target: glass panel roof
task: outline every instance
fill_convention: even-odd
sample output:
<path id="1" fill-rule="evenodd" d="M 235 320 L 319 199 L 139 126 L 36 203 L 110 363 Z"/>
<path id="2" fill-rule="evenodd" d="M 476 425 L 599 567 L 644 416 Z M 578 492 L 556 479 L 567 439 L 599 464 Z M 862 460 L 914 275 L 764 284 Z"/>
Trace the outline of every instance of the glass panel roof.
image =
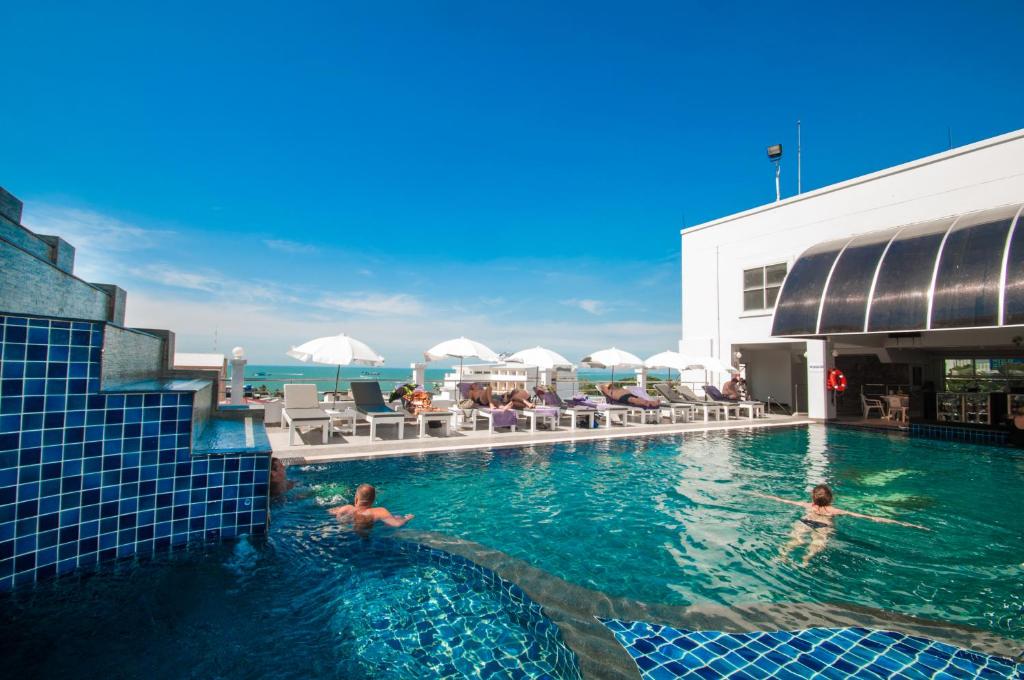
<path id="1" fill-rule="evenodd" d="M 1021 206 L 1016 204 L 862 235 L 853 238 L 828 241 L 811 247 L 799 257 L 785 280 L 775 313 L 772 334 L 776 336 L 802 336 L 839 333 L 916 331 L 935 329 L 1024 325 L 1024 226 L 1012 227 Z M 1001 321 L 999 302 L 1005 303 Z"/>
<path id="2" fill-rule="evenodd" d="M 817 333 L 817 321 L 822 291 L 836 257 L 849 239 L 844 239 L 815 245 L 803 253 L 785 279 L 776 309 L 773 324 L 772 335 L 812 335 Z"/>

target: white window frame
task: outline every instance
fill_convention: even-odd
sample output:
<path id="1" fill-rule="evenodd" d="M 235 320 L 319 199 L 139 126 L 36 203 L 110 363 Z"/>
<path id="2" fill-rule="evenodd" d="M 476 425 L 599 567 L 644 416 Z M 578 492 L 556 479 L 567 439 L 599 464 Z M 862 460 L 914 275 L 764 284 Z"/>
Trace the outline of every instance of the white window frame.
<path id="1" fill-rule="evenodd" d="M 773 311 L 778 300 L 777 294 L 774 302 L 770 307 L 766 303 L 767 289 L 777 287 L 781 293 L 782 282 L 789 271 L 789 264 L 786 260 L 765 265 L 749 267 L 742 270 L 741 279 L 741 306 L 742 314 L 747 315 L 769 314 Z M 778 286 L 768 286 L 766 282 L 767 276 L 767 269 L 778 266 L 785 266 L 785 273 Z M 762 303 L 760 307 L 746 308 L 746 293 L 761 290 L 762 295 L 761 299 Z M 760 270 L 761 274 L 760 286 L 746 287 L 746 277 L 747 273 L 755 270 Z"/>

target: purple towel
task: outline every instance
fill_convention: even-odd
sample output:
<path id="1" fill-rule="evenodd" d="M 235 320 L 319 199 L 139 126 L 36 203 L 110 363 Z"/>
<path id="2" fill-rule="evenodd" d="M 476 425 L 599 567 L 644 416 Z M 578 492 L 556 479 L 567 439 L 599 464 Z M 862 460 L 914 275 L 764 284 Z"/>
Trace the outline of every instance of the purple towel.
<path id="1" fill-rule="evenodd" d="M 480 409 L 491 413 L 494 427 L 511 427 L 517 423 L 518 414 L 513 410 L 509 410 L 505 411 L 493 409 Z"/>
<path id="2" fill-rule="evenodd" d="M 557 407 L 554 408 L 546 406 L 539 406 L 534 408 L 535 411 L 545 416 L 545 417 L 552 416 L 557 416 L 559 411 Z"/>

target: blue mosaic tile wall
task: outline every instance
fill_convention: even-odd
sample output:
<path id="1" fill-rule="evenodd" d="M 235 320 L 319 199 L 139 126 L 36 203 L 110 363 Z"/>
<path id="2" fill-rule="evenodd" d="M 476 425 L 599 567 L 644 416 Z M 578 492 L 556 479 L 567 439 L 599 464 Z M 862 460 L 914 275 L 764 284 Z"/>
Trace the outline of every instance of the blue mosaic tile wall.
<path id="1" fill-rule="evenodd" d="M 875 680 L 886 678 L 1021 678 L 1024 669 L 1010 660 L 965 650 L 925 638 L 893 632 L 856 628 L 815 628 L 793 632 L 755 632 L 739 634 L 684 630 L 640 622 L 601 619 L 633 658 L 644 680 L 675 678 L 727 678 L 735 680 L 772 677 L 793 680 L 808 678 L 861 678 Z"/>
<path id="2" fill-rule="evenodd" d="M 193 393 L 100 393 L 103 323 L 0 315 L 0 591 L 113 559 L 145 554 L 192 541 L 266 532 L 270 452 L 194 457 L 191 452 Z"/>
<path id="3" fill-rule="evenodd" d="M 517 585 L 501 578 L 494 572 L 463 557 L 422 544 L 404 541 L 396 541 L 397 550 L 421 561 L 484 586 L 488 591 L 497 593 L 504 609 L 533 637 L 524 653 L 517 650 L 515 645 L 503 645 L 500 640 L 480 639 L 477 634 L 460 634 L 456 631 L 447 631 L 455 635 L 448 641 L 471 647 L 484 664 L 473 675 L 483 678 L 534 677 L 579 680 L 581 675 L 576 654 L 564 643 L 559 627 L 546 616 L 541 606 L 534 601 Z M 426 603 L 417 626 L 426 631 L 444 623 L 432 619 L 432 612 L 436 612 L 437 602 Z M 393 638 L 390 644 L 402 647 L 414 659 L 422 648 L 420 638 L 404 639 Z M 427 664 L 421 661 L 416 669 L 402 669 L 412 671 L 422 671 Z M 450 673 L 444 673 L 442 677 L 458 677 L 453 667 Z M 456 606 L 462 610 L 469 606 L 468 601 Z M 459 649 L 452 646 L 451 652 L 458 655 Z M 398 668 L 395 675 L 403 675 Z"/>
<path id="4" fill-rule="evenodd" d="M 1005 430 L 995 429 L 983 429 L 930 424 L 910 423 L 910 436 L 959 441 L 981 444 L 994 445 L 1006 445 L 1008 441 L 1008 434 Z"/>

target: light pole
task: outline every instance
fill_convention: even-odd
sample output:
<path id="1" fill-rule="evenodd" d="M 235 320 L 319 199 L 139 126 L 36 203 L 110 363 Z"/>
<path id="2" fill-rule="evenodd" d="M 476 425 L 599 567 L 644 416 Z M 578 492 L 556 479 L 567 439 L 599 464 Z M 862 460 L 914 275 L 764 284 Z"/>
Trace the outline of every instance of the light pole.
<path id="1" fill-rule="evenodd" d="M 767 150 L 768 159 L 775 165 L 775 176 L 776 202 L 781 201 L 780 182 L 780 162 L 782 157 L 783 149 L 781 144 L 776 144 L 768 147 Z"/>

